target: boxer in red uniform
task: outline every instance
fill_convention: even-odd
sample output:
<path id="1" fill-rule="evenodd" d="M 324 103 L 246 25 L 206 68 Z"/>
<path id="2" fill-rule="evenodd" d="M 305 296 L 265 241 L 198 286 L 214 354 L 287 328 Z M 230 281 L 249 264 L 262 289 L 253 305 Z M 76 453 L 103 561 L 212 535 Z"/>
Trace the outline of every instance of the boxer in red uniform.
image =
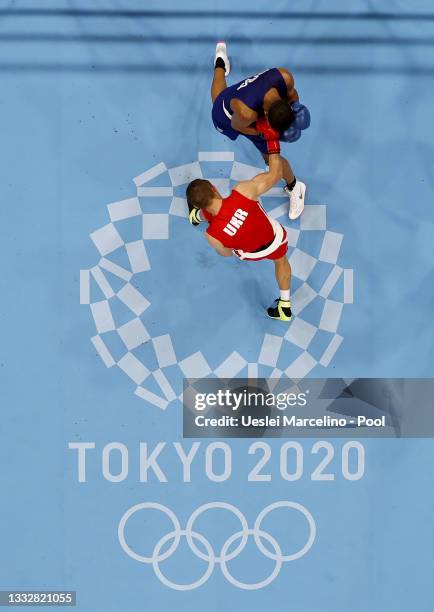
<path id="1" fill-rule="evenodd" d="M 189 210 L 189 221 L 196 226 L 202 221 L 208 221 L 208 226 L 205 235 L 209 243 L 221 256 L 228 257 L 234 255 L 243 260 L 254 261 L 269 259 L 274 261 L 276 278 L 280 289 L 280 296 L 271 307 L 267 308 L 267 314 L 272 318 L 284 321 L 291 321 L 290 294 L 291 268 L 286 255 L 288 249 L 286 232 L 282 225 L 267 215 L 257 199 L 282 179 L 282 160 L 280 156 L 279 133 L 271 128 L 266 119 L 262 119 L 259 127 L 266 141 L 269 158 L 269 171 L 256 176 L 251 180 L 238 183 L 227 198 L 223 197 L 209 181 L 197 178 L 188 185 L 186 193 Z"/>

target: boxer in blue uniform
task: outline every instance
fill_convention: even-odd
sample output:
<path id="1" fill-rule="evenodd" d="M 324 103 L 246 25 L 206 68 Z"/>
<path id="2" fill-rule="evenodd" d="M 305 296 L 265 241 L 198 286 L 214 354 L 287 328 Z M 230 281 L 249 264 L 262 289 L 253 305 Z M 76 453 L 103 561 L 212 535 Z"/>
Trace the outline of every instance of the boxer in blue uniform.
<path id="1" fill-rule="evenodd" d="M 256 121 L 265 117 L 272 128 L 278 132 L 282 141 L 293 142 L 300 137 L 301 131 L 310 126 L 310 115 L 306 107 L 299 102 L 299 97 L 295 88 L 292 74 L 284 68 L 271 68 L 228 87 L 225 79 L 231 70 L 225 42 L 219 42 L 216 47 L 214 74 L 211 90 L 211 96 L 213 104 L 212 117 L 215 128 L 233 141 L 241 134 L 249 139 L 260 152 L 268 165 L 267 143 L 257 128 Z M 296 179 L 288 161 L 283 158 L 283 177 L 286 182 L 284 189 L 290 199 L 289 218 L 296 219 L 303 212 L 306 187 L 304 183 Z"/>

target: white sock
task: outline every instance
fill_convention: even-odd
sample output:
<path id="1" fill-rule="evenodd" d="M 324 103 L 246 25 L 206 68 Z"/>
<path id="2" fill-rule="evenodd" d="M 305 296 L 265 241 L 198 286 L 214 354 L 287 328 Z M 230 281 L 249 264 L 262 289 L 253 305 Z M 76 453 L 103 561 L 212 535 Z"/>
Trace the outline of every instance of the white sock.
<path id="1" fill-rule="evenodd" d="M 280 290 L 280 299 L 283 301 L 290 301 L 290 291 L 289 289 L 287 290 Z"/>

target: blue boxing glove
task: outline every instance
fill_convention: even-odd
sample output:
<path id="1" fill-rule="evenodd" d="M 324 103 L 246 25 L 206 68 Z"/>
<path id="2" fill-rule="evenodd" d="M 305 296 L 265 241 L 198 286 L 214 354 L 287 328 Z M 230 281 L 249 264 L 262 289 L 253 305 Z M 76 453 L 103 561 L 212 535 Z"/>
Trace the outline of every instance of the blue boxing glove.
<path id="1" fill-rule="evenodd" d="M 280 138 L 280 140 L 291 143 L 297 141 L 301 136 L 301 130 L 296 128 L 293 123 L 288 129 L 284 131 Z"/>
<path id="2" fill-rule="evenodd" d="M 307 129 L 310 125 L 311 118 L 309 110 L 304 105 L 297 101 L 291 104 L 291 108 L 294 114 L 294 120 L 290 127 L 281 135 L 281 140 L 292 143 L 298 140 L 301 136 L 301 130 Z"/>
<path id="3" fill-rule="evenodd" d="M 311 120 L 310 113 L 306 106 L 297 101 L 291 104 L 291 108 L 294 114 L 294 120 L 292 125 L 298 129 L 303 130 L 307 129 L 310 125 Z"/>

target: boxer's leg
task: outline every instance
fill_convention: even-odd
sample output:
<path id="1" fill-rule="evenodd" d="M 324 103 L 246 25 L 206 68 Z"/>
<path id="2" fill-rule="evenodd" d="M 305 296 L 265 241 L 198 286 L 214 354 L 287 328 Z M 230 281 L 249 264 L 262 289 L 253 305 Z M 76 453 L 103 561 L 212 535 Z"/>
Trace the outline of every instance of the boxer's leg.
<path id="1" fill-rule="evenodd" d="M 213 104 L 217 97 L 227 86 L 225 75 L 225 69 L 221 67 L 215 67 L 214 70 L 214 74 L 212 83 L 211 88 L 211 97 Z"/>
<path id="2" fill-rule="evenodd" d="M 283 300 L 289 301 L 290 297 L 291 270 L 291 267 L 287 258 L 286 255 L 274 261 L 275 265 L 275 274 L 278 285 L 281 293 L 280 298 Z"/>
<path id="3" fill-rule="evenodd" d="M 287 258 L 285 255 L 274 261 L 275 267 L 275 275 L 280 291 L 280 297 L 275 301 L 274 305 L 267 309 L 267 313 L 269 317 L 280 320 L 287 321 L 291 321 L 290 294 L 291 272 L 291 267 Z"/>
<path id="4" fill-rule="evenodd" d="M 293 171 L 287 159 L 286 159 L 282 157 L 282 173 L 283 177 L 287 184 L 287 185 L 291 185 L 294 182 L 295 178 Z"/>
<path id="5" fill-rule="evenodd" d="M 282 175 L 284 180 L 286 181 L 287 185 L 291 185 L 294 182 L 295 178 L 294 174 L 290 165 L 288 161 L 283 156 L 282 158 Z M 262 154 L 265 162 L 268 167 L 268 154 Z"/>
<path id="6" fill-rule="evenodd" d="M 283 178 L 286 182 L 284 189 L 290 200 L 289 217 L 293 221 L 302 214 L 304 207 L 304 202 L 306 189 L 306 185 L 300 180 L 296 179 L 289 163 L 286 159 L 282 157 L 282 172 Z M 268 155 L 263 154 L 264 160 L 268 166 Z"/>
<path id="7" fill-rule="evenodd" d="M 213 104 L 219 94 L 227 87 L 226 78 L 230 71 L 230 62 L 227 53 L 226 45 L 223 41 L 219 41 L 216 46 L 214 61 L 214 73 L 211 88 L 211 96 Z"/>

